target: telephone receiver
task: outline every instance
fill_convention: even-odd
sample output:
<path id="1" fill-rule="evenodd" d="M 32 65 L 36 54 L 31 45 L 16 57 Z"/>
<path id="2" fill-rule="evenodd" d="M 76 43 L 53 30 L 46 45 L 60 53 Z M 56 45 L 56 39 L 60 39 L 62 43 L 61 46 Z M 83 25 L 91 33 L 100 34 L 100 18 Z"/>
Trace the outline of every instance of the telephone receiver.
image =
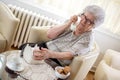
<path id="1" fill-rule="evenodd" d="M 81 20 L 81 19 L 78 15 L 78 21 L 77 19 L 76 23 L 72 23 L 70 27 L 71 30 L 74 31 L 76 30 L 76 26 L 78 25 Z"/>

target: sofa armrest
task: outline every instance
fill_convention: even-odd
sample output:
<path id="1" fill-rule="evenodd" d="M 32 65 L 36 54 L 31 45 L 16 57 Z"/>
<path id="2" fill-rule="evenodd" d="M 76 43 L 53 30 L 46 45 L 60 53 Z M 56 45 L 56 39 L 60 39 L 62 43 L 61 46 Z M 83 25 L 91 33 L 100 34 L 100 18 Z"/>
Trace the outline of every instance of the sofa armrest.
<path id="1" fill-rule="evenodd" d="M 33 26 L 30 31 L 30 33 L 28 38 L 28 42 L 30 43 L 43 42 L 51 40 L 47 37 L 47 30 L 51 27 L 49 26 L 40 26 L 42 27 Z"/>
<path id="2" fill-rule="evenodd" d="M 88 55 L 82 56 L 77 56 L 75 57 L 70 65 L 71 69 L 71 73 L 70 80 L 80 80 L 85 79 L 86 76 L 93 65 L 97 58 L 98 54 L 96 53 L 97 54 L 91 53 L 86 54 Z M 79 76 L 80 75 L 82 76 Z"/>
<path id="3" fill-rule="evenodd" d="M 74 58 L 71 64 L 70 63 L 71 70 L 71 74 L 69 78 L 70 80 L 74 80 L 75 76 L 76 78 L 77 73 L 81 66 L 83 62 L 83 57 L 81 56 L 78 56 L 74 57 Z"/>
<path id="4" fill-rule="evenodd" d="M 15 35 L 16 32 L 18 27 L 19 21 L 19 19 L 15 17 L 11 10 L 9 9 L 7 5 L 2 2 L 0 2 L 0 32 L 5 39 L 6 41 L 5 50 L 9 50 L 13 42 Z"/>
<path id="5" fill-rule="evenodd" d="M 106 62 L 107 61 L 102 60 L 98 66 L 95 73 L 95 80 L 120 80 L 120 71 L 109 66 Z"/>
<path id="6" fill-rule="evenodd" d="M 71 76 L 68 78 L 71 80 L 81 80 L 85 79 L 85 78 L 89 71 L 92 67 L 96 60 L 99 54 L 99 48 L 97 44 L 95 43 L 94 47 L 96 47 L 94 49 L 87 53 L 85 54 L 87 55 L 81 55 L 74 57 L 74 58 L 71 64 L 70 63 L 71 71 Z"/>
<path id="7" fill-rule="evenodd" d="M 115 56 L 120 55 L 120 52 L 114 51 L 116 50 L 108 49 L 108 51 L 107 49 L 103 58 L 103 60 L 105 60 L 108 65 L 110 65 L 112 60 L 112 57 Z"/>

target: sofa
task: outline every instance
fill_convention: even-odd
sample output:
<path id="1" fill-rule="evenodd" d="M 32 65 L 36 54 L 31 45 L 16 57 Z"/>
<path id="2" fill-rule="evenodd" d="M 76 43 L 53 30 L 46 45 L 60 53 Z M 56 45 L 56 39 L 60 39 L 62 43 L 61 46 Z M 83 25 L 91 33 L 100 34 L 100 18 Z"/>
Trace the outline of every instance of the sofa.
<path id="1" fill-rule="evenodd" d="M 115 50 L 109 49 L 108 50 L 107 49 L 103 58 L 100 62 L 98 66 L 97 67 L 96 71 L 95 72 L 95 77 L 94 75 L 95 80 L 120 80 L 120 52 Z"/>
<path id="2" fill-rule="evenodd" d="M 0 52 L 2 52 L 10 49 L 12 45 L 14 37 L 15 37 L 15 33 L 17 30 L 18 25 L 19 23 L 19 19 L 16 18 L 8 7 L 7 5 L 0 1 Z"/>

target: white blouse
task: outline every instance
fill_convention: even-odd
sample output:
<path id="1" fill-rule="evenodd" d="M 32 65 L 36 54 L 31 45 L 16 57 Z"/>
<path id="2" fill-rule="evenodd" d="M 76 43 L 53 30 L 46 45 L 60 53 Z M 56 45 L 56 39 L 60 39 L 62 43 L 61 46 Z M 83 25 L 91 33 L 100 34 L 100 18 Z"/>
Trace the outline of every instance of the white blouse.
<path id="1" fill-rule="evenodd" d="M 47 41 L 47 45 L 48 49 L 55 51 L 62 52 L 71 52 L 74 56 L 86 54 L 89 50 L 90 51 L 91 48 L 93 43 L 93 33 L 92 35 L 93 32 L 92 31 L 86 32 L 78 36 L 75 36 L 71 30 L 66 30 L 65 32 L 60 35 L 55 39 L 48 42 Z"/>

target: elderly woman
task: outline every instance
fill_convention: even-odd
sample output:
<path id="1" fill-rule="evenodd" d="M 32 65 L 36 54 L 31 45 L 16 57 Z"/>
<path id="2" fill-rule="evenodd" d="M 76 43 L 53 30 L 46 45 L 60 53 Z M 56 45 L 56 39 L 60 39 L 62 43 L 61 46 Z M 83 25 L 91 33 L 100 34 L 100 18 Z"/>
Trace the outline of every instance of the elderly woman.
<path id="1" fill-rule="evenodd" d="M 38 46 L 41 48 L 38 50 L 34 50 L 34 59 L 39 60 L 47 59 L 49 58 L 54 60 L 54 58 L 56 62 L 61 65 L 68 65 L 71 61 L 73 57 L 79 55 L 83 55 L 89 51 L 90 51 L 91 47 L 93 43 L 93 29 L 100 25 L 104 21 L 104 17 L 105 13 L 104 13 L 103 9 L 98 6 L 94 5 L 91 5 L 86 7 L 81 14 L 72 16 L 67 22 L 61 25 L 57 25 L 49 29 L 47 33 L 48 38 L 52 39 L 51 41 L 43 43 L 38 44 Z M 25 44 L 21 46 L 22 49 L 25 45 L 27 44 Z M 33 46 L 36 44 L 31 44 L 29 45 Z M 79 18 L 79 23 L 78 21 Z"/>

